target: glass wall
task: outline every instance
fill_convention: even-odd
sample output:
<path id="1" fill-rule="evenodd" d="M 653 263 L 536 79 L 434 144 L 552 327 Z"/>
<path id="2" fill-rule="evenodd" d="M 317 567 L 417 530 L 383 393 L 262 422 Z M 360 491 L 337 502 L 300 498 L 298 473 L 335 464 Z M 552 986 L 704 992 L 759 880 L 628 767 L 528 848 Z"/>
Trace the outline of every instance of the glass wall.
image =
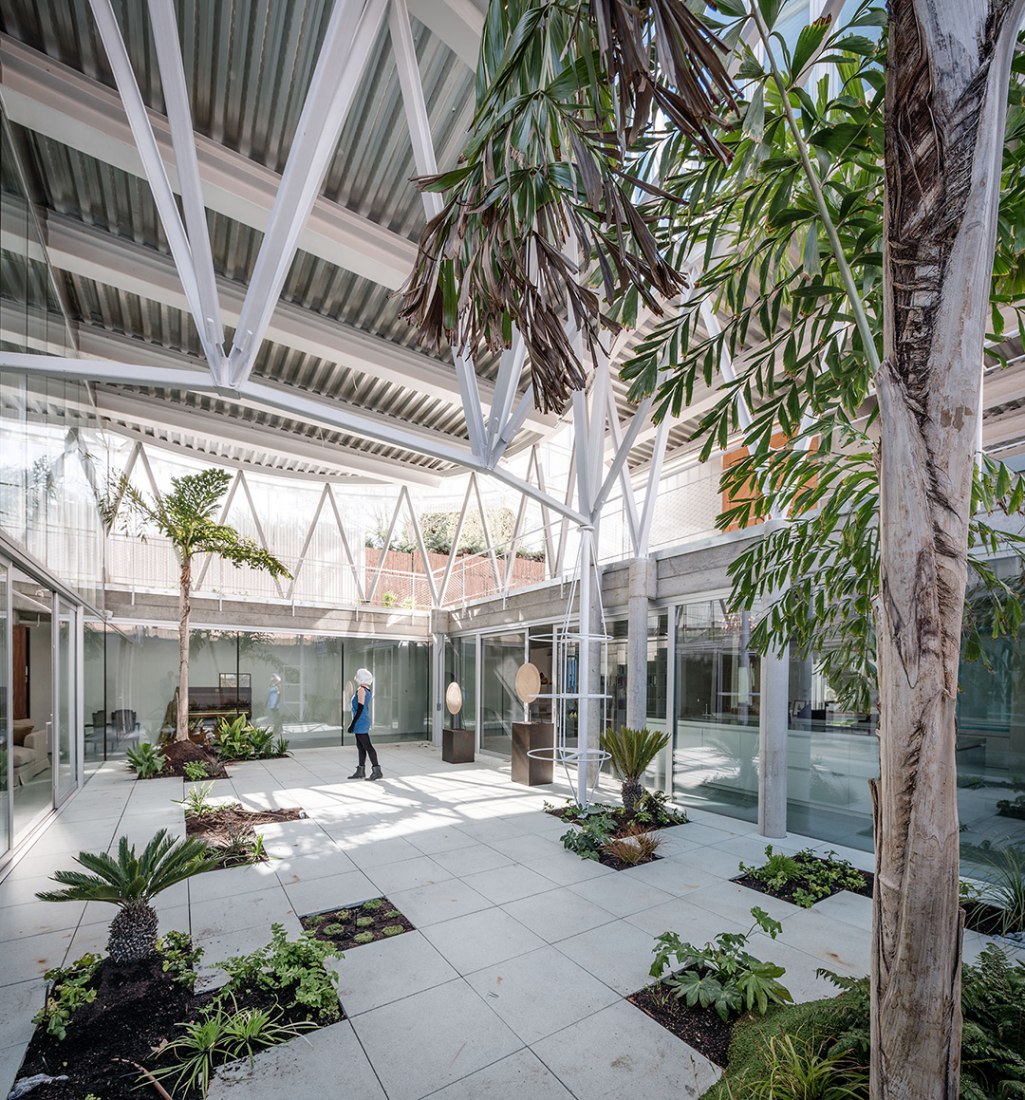
<path id="1" fill-rule="evenodd" d="M 677 608 L 673 757 L 673 793 L 693 804 L 747 820 L 757 819 L 759 722 L 759 657 L 749 648 L 753 617 L 749 612 L 727 613 L 724 600 L 703 600 Z"/>
<path id="2" fill-rule="evenodd" d="M 444 724 L 449 727 L 473 730 L 477 729 L 477 670 L 476 665 L 477 645 L 475 637 L 455 637 L 446 639 L 444 661 L 445 669 L 443 691 L 452 683 L 458 684 L 462 695 L 462 708 L 456 716 L 451 715 L 446 708 L 444 712 Z"/>
<path id="3" fill-rule="evenodd" d="M 12 684 L 10 652 L 9 571 L 7 564 L 0 560 L 0 859 L 10 848 L 10 794 L 13 766 L 10 723 L 11 709 L 11 688 Z"/>
<path id="4" fill-rule="evenodd" d="M 516 672 L 525 659 L 526 635 L 523 631 L 481 636 L 481 722 L 479 743 L 482 750 L 511 755 L 512 722 L 524 720 L 524 708 L 515 693 L 514 685 Z"/>
<path id="5" fill-rule="evenodd" d="M 626 725 L 627 701 L 628 622 L 625 618 L 606 622 L 606 633 L 609 639 L 606 648 L 606 656 L 602 679 L 601 693 L 605 696 L 605 726 L 618 729 Z"/>
<path id="6" fill-rule="evenodd" d="M 386 741 L 422 739 L 429 736 L 429 648 L 426 642 L 295 633 L 241 631 L 196 627 L 190 634 L 189 718 L 212 731 L 223 717 L 240 713 L 286 737 L 293 748 L 352 743 L 347 733 L 354 670 L 364 665 L 374 673 L 374 737 Z M 178 636 L 173 627 L 122 624 L 106 632 L 106 742 L 108 755 L 116 755 L 140 740 L 155 742 L 174 731 L 178 680 Z M 272 682 L 277 686 L 278 707 L 270 707 Z"/>
<path id="7" fill-rule="evenodd" d="M 837 707 L 836 692 L 818 668 L 814 653 L 803 659 L 794 653 L 790 660 L 788 712 L 788 830 L 864 850 L 872 849 L 872 812 L 868 781 L 880 773 L 876 713 L 847 711 Z"/>
<path id="8" fill-rule="evenodd" d="M 667 731 L 668 649 L 668 633 L 669 613 L 665 611 L 650 612 L 648 617 L 646 714 L 648 728 Z"/>

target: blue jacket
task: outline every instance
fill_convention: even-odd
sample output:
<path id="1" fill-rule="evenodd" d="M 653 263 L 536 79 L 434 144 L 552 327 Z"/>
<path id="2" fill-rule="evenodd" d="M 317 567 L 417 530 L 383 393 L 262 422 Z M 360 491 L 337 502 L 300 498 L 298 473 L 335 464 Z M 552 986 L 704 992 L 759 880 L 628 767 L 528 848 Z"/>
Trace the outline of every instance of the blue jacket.
<path id="1" fill-rule="evenodd" d="M 371 711 L 373 694 L 371 688 L 366 688 L 364 708 L 359 717 L 352 726 L 352 733 L 369 733 L 372 726 L 372 715 Z M 358 692 L 354 692 L 351 699 L 351 707 L 352 715 L 355 716 L 358 706 Z"/>

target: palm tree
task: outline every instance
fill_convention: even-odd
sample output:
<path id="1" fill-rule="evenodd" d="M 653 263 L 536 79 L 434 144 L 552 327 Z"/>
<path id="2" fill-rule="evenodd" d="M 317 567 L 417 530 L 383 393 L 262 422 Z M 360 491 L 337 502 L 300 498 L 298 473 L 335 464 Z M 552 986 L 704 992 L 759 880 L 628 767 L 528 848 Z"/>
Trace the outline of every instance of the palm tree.
<path id="1" fill-rule="evenodd" d="M 116 859 L 106 853 L 81 852 L 75 861 L 92 873 L 59 870 L 51 877 L 65 889 L 37 893 L 37 898 L 46 901 L 99 901 L 112 903 L 120 909 L 111 924 L 107 948 L 111 962 L 120 965 L 148 958 L 156 950 L 157 915 L 149 903 L 160 892 L 197 873 L 210 869 L 215 863 L 206 844 L 197 838 L 174 839 L 162 828 L 148 843 L 140 858 L 125 836 L 120 839 Z"/>
<path id="2" fill-rule="evenodd" d="M 122 494 L 131 506 L 153 524 L 172 544 L 180 564 L 179 641 L 179 678 L 175 737 L 182 742 L 188 738 L 189 630 L 191 608 L 192 562 L 195 555 L 205 553 L 218 555 L 238 567 L 244 565 L 263 570 L 276 577 L 290 577 L 287 568 L 268 551 L 251 540 L 244 538 L 232 527 L 218 522 L 214 518 L 220 501 L 229 486 L 231 475 L 225 470 L 211 469 L 199 473 L 173 478 L 171 493 L 151 501 L 125 482 Z"/>
<path id="3" fill-rule="evenodd" d="M 651 763 L 665 748 L 669 740 L 668 733 L 644 729 L 635 729 L 624 726 L 618 730 L 607 729 L 601 736 L 601 748 L 610 754 L 611 764 L 622 782 L 622 797 L 627 816 L 633 816 L 637 802 L 643 794 L 642 777 Z"/>
<path id="4" fill-rule="evenodd" d="M 507 347 L 515 324 L 532 359 L 535 400 L 555 409 L 588 380 L 567 332 L 577 331 L 594 357 L 618 323 L 632 324 L 641 304 L 660 317 L 687 280 L 685 268 L 693 256 L 706 267 L 692 291 L 733 314 L 722 330 L 701 338 L 692 301 L 676 312 L 629 366 L 637 395 L 659 386 L 662 366 L 692 355 L 700 365 L 659 389 L 659 412 L 678 412 L 702 374 L 708 383 L 727 357 L 744 370 L 701 424 L 705 457 L 738 433 L 743 398 L 756 408 L 743 440 L 751 461 L 733 467 L 735 488 L 754 478 L 753 518 L 789 517 L 750 557 L 752 585 L 734 589 L 738 603 L 769 596 L 762 641 L 785 647 L 800 616 L 820 631 L 824 618 L 846 631 L 848 650 L 875 648 L 880 722 L 880 781 L 873 786 L 877 867 L 872 960 L 872 1098 L 957 1096 L 961 1045 L 955 720 L 961 628 L 970 547 L 986 544 L 972 506 L 977 498 L 1021 511 L 1020 480 L 976 457 L 981 369 L 995 267 L 1008 91 L 1025 0 L 889 0 L 886 46 L 874 71 L 859 71 L 859 56 L 875 50 L 866 35 L 830 40 L 844 90 L 830 120 L 816 118 L 827 83 L 805 87 L 831 26 L 828 17 L 811 24 L 780 66 L 771 21 L 782 5 L 753 0 L 723 0 L 701 7 L 720 37 L 676 29 L 688 6 L 680 0 L 491 0 L 479 61 L 477 110 L 462 158 L 453 171 L 421 182 L 447 201 L 425 230 L 403 310 L 426 339 Z M 703 92 L 704 116 L 681 120 L 664 107 L 663 88 Z M 758 187 L 725 211 L 708 206 L 728 177 L 734 152 L 735 178 Z M 857 422 L 870 388 L 878 394 L 878 442 L 859 448 Z M 715 50 L 728 42 L 731 67 L 745 83 L 742 111 Z M 695 167 L 709 166 L 700 188 L 682 189 Z M 744 340 L 759 328 L 767 337 L 752 356 Z M 862 26 L 878 25 L 884 14 L 858 11 Z M 714 240 L 725 223 L 736 228 L 736 240 Z M 1012 179 L 1009 225 L 1022 187 Z M 799 522 L 805 511 L 821 517 L 817 529 Z M 828 596 L 851 613 L 830 615 Z M 857 180 L 851 172 L 866 165 L 879 170 Z M 791 442 L 774 455 L 774 432 Z M 595 287 L 618 312 L 610 318 Z M 830 588 L 815 583 L 835 568 Z M 847 86 L 853 72 L 865 93 Z"/>

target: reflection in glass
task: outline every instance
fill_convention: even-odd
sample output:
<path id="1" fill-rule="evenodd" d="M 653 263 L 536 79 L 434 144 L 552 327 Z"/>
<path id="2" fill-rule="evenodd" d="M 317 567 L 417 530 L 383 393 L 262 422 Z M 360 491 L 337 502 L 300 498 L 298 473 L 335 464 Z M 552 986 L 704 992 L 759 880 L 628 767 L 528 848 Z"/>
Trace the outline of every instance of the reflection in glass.
<path id="1" fill-rule="evenodd" d="M 524 720 L 524 707 L 516 696 L 514 684 L 517 670 L 525 658 L 525 635 L 521 632 L 482 636 L 481 641 L 481 719 L 480 746 L 482 750 L 511 755 L 512 722 Z"/>
<path id="2" fill-rule="evenodd" d="M 759 720 L 759 658 L 749 645 L 754 622 L 751 612 L 728 613 L 722 600 L 706 600 L 678 608 L 673 775 L 674 794 L 745 821 L 757 819 Z"/>
<path id="3" fill-rule="evenodd" d="M 9 720 L 10 712 L 10 689 L 11 685 L 8 634 L 9 617 L 8 612 L 8 571 L 6 565 L 0 561 L 0 859 L 10 847 L 9 823 L 10 808 L 9 789 L 9 774 L 12 767 Z"/>

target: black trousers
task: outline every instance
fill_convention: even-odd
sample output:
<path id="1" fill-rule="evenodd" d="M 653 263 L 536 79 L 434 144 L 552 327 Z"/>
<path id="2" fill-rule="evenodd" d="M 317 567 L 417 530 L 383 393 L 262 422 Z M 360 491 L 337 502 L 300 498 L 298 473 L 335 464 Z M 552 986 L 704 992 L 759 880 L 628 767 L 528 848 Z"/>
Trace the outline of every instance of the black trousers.
<path id="1" fill-rule="evenodd" d="M 358 765 L 364 768 L 368 754 L 373 767 L 379 766 L 377 754 L 375 749 L 371 742 L 370 733 L 356 733 L 355 738 L 358 750 Z"/>

